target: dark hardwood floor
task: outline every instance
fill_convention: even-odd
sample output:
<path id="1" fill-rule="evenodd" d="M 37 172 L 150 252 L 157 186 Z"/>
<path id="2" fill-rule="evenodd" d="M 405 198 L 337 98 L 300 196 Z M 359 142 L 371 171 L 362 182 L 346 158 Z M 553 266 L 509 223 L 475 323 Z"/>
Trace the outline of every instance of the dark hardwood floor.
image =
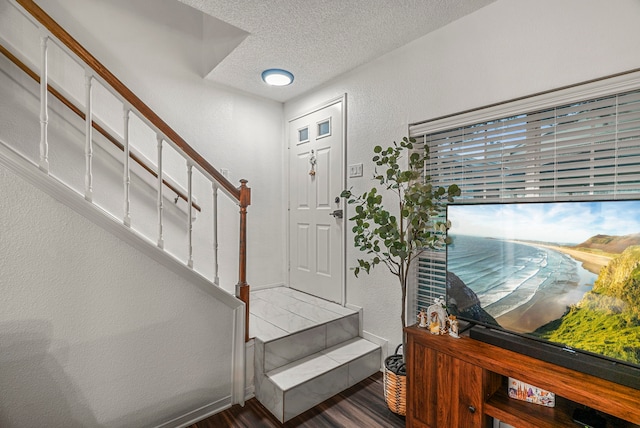
<path id="1" fill-rule="evenodd" d="M 392 413 L 385 404 L 383 394 L 383 381 L 382 372 L 372 376 L 349 389 L 331 398 L 284 424 L 280 424 L 275 417 L 254 398 L 246 402 L 244 407 L 237 405 L 189 427 L 196 428 L 245 427 L 249 428 L 296 427 L 316 428 L 355 427 L 373 428 L 378 427 L 405 427 L 405 418 Z"/>

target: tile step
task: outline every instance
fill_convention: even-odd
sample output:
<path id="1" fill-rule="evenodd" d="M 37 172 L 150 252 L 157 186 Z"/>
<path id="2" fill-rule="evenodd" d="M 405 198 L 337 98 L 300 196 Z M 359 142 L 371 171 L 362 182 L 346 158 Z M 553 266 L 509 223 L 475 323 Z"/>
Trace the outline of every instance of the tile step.
<path id="1" fill-rule="evenodd" d="M 258 398 L 281 422 L 285 422 L 344 390 L 365 379 L 380 370 L 381 360 L 381 348 L 377 345 L 370 342 L 360 337 L 355 337 L 344 342 L 278 368 L 267 372 L 262 381 Z"/>
<path id="2" fill-rule="evenodd" d="M 286 391 L 303 383 L 307 382 L 320 375 L 328 371 L 348 363 L 370 353 L 374 352 L 381 347 L 368 341 L 360 337 L 357 337 L 286 365 L 268 372 L 266 374 L 280 390 Z"/>
<path id="3" fill-rule="evenodd" d="M 255 369 L 265 373 L 315 354 L 359 336 L 359 315 L 355 313 L 322 324 L 275 339 L 261 343 L 264 350 L 262 356 Z"/>
<path id="4" fill-rule="evenodd" d="M 251 292 L 251 319 L 250 326 L 252 335 L 265 342 L 275 339 L 347 316 L 352 315 L 358 312 L 304 293 L 284 287 L 276 287 Z"/>

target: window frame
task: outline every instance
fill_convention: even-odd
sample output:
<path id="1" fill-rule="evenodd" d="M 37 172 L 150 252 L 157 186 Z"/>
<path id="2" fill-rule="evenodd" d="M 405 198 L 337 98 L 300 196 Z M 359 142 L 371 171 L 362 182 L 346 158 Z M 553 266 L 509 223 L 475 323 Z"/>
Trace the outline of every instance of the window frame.
<path id="1" fill-rule="evenodd" d="M 481 125 L 507 118 L 516 118 L 534 114 L 547 110 L 553 110 L 567 105 L 584 103 L 589 101 L 640 90 L 640 71 L 635 70 L 603 78 L 564 87 L 483 107 L 424 121 L 409 124 L 409 136 L 424 141 L 428 136 L 458 129 Z M 410 325 L 415 322 L 413 314 L 432 303 L 434 298 L 446 295 L 446 269 L 441 268 L 445 258 L 445 250 L 426 253 L 415 266 L 410 286 L 412 291 L 408 293 L 407 312 L 407 321 Z M 533 194 L 516 196 L 504 194 L 504 182 L 499 183 L 501 196 L 484 198 L 480 195 L 473 197 L 464 194 L 456 203 L 472 202 L 474 203 L 523 200 L 531 201 L 554 200 L 583 200 L 614 199 L 617 193 L 608 192 L 589 195 L 572 196 L 552 191 L 539 195 Z M 623 198 L 640 198 L 640 185 L 634 192 L 622 193 Z M 433 168 L 438 168 L 438 159 L 432 158 L 427 174 L 433 174 Z M 501 159 L 496 165 L 500 170 L 504 167 Z M 553 162 L 557 165 L 557 156 L 554 152 Z M 618 173 L 616 169 L 615 176 L 617 182 Z M 496 174 L 502 177 L 502 170 Z M 636 154 L 640 157 L 640 148 Z M 617 146 L 615 150 L 617 160 Z"/>

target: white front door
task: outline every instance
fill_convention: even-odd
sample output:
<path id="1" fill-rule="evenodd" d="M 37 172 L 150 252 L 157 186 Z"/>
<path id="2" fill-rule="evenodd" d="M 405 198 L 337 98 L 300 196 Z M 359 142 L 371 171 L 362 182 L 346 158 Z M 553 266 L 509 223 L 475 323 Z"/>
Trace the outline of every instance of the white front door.
<path id="1" fill-rule="evenodd" d="M 289 285 L 293 288 L 334 302 L 343 303 L 344 271 L 344 242 L 343 227 L 346 220 L 342 218 L 343 208 L 343 200 L 339 196 L 344 187 L 344 165 L 343 98 L 289 122 Z"/>

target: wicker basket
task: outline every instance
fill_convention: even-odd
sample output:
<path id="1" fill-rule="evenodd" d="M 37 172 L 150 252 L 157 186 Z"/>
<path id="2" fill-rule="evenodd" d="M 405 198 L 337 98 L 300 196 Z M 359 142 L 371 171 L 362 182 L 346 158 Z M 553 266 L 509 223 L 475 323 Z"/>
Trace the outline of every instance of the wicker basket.
<path id="1" fill-rule="evenodd" d="M 403 356 L 398 353 L 400 346 L 396 348 L 395 354 L 390 356 L 385 359 L 384 376 L 384 395 L 386 404 L 391 411 L 402 416 L 406 416 L 406 381 L 405 364 L 402 362 Z"/>

